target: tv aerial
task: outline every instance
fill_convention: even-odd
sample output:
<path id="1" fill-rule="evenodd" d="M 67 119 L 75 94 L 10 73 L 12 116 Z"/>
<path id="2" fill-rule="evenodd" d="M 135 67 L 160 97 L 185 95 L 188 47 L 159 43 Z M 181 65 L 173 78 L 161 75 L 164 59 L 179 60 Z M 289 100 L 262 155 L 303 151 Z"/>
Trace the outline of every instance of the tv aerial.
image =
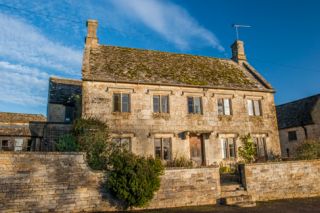
<path id="1" fill-rule="evenodd" d="M 235 28 L 236 34 L 236 39 L 239 40 L 239 28 L 251 28 L 251 26 L 247 25 L 233 24 L 232 27 Z"/>

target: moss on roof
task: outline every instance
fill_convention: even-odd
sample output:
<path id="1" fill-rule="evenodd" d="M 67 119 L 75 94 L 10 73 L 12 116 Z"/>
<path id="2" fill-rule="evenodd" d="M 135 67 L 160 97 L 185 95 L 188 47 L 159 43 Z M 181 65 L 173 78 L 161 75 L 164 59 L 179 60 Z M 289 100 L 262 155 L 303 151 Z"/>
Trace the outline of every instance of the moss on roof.
<path id="1" fill-rule="evenodd" d="M 249 89 L 258 89 L 262 86 L 253 78 L 248 76 L 240 65 L 230 60 L 200 56 L 164 52 L 111 46 L 100 46 L 91 50 L 89 61 L 89 72 L 83 71 L 83 80 L 112 81 L 127 81 L 147 83 L 188 85 L 218 87 L 238 88 Z"/>
<path id="2" fill-rule="evenodd" d="M 37 121 L 46 121 L 46 117 L 40 114 L 30 114 L 18 113 L 0 112 L 0 123 L 27 123 Z"/>

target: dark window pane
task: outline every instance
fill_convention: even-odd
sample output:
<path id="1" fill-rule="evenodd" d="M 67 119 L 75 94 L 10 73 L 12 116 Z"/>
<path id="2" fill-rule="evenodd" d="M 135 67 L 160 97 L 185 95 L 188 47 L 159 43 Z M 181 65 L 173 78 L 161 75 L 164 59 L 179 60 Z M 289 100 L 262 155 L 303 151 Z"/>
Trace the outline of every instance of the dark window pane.
<path id="1" fill-rule="evenodd" d="M 232 138 L 228 138 L 229 157 L 232 158 L 236 157 L 235 156 L 235 148 L 234 139 Z"/>
<path id="2" fill-rule="evenodd" d="M 161 112 L 166 113 L 170 112 L 169 111 L 168 108 L 169 110 L 169 105 L 168 98 L 169 100 L 168 96 L 161 96 Z"/>
<path id="3" fill-rule="evenodd" d="M 122 112 L 128 112 L 130 111 L 129 107 L 130 109 L 129 105 L 130 106 L 129 94 L 122 94 Z"/>
<path id="4" fill-rule="evenodd" d="M 114 94 L 113 97 L 113 108 L 114 110 L 112 111 L 117 112 L 121 112 L 121 94 Z"/>
<path id="5" fill-rule="evenodd" d="M 170 138 L 164 138 L 163 140 L 162 138 L 163 152 L 163 159 L 166 160 L 170 160 L 171 158 L 171 142 Z"/>
<path id="6" fill-rule="evenodd" d="M 157 113 L 160 112 L 160 96 L 156 95 L 157 96 L 153 96 L 153 112 Z"/>
<path id="7" fill-rule="evenodd" d="M 156 159 L 157 158 L 160 158 L 161 160 L 161 139 L 157 138 L 158 139 L 154 139 L 155 154 Z"/>
<path id="8" fill-rule="evenodd" d="M 193 98 L 192 97 L 188 97 L 188 112 L 190 113 L 194 113 L 193 104 Z"/>
<path id="9" fill-rule="evenodd" d="M 288 139 L 289 141 L 293 141 L 297 140 L 297 136 L 296 131 L 289 131 L 288 134 Z"/>
<path id="10" fill-rule="evenodd" d="M 218 99 L 218 113 L 219 115 L 223 115 L 224 114 L 223 105 L 223 99 Z"/>
<path id="11" fill-rule="evenodd" d="M 194 97 L 194 113 L 201 114 L 201 98 L 199 97 Z"/>
<path id="12" fill-rule="evenodd" d="M 9 142 L 8 140 L 3 140 L 1 144 L 1 150 L 6 151 L 10 151 Z"/>

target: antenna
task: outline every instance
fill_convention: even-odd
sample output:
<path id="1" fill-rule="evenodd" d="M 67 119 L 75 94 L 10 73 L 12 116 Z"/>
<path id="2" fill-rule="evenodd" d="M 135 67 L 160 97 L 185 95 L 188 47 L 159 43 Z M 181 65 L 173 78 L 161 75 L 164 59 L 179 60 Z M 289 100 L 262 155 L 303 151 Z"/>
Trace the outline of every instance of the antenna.
<path id="1" fill-rule="evenodd" d="M 236 33 L 236 37 L 238 41 L 239 39 L 239 35 L 238 28 L 249 28 L 252 26 L 246 25 L 233 24 L 232 27 L 235 28 Z"/>

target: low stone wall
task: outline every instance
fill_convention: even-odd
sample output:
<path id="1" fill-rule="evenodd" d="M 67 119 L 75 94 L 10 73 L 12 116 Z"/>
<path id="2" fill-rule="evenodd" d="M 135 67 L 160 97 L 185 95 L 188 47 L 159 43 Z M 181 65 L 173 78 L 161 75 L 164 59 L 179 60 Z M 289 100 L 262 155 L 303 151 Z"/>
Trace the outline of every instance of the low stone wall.
<path id="1" fill-rule="evenodd" d="M 83 154 L 75 153 L 62 154 L 60 153 L 18 153 L 0 152 L 0 212 L 20 212 L 24 211 L 43 212 L 53 211 L 58 212 L 103 211 L 112 211 L 118 209 L 116 203 L 104 191 L 102 185 L 105 179 L 104 174 L 100 172 L 93 172 L 87 166 Z M 218 168 L 200 168 L 198 169 L 178 169 L 166 170 L 161 179 L 161 185 L 160 190 L 156 193 L 154 198 L 146 208 L 161 208 L 193 205 L 210 204 L 215 204 L 220 194 L 220 187 L 219 172 Z"/>
<path id="2" fill-rule="evenodd" d="M 252 195 L 255 200 L 260 201 L 291 198 L 300 198 L 320 196 L 320 160 L 315 160 L 311 161 L 291 161 L 270 163 L 248 164 L 244 166 L 244 173 L 245 177 L 242 179 L 249 194 Z"/>

